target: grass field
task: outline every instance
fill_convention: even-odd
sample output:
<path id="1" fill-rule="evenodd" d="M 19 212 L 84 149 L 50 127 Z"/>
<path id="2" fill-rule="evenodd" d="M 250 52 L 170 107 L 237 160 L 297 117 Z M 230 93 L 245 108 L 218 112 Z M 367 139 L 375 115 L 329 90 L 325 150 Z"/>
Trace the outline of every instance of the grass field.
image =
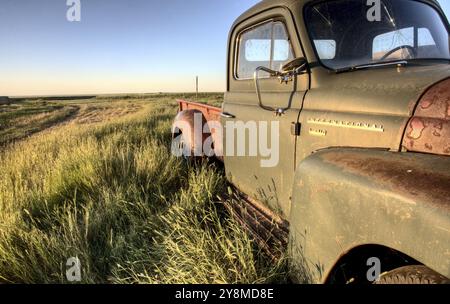
<path id="1" fill-rule="evenodd" d="M 82 283 L 284 283 L 287 277 L 286 261 L 273 262 L 262 254 L 240 226 L 229 217 L 216 196 L 229 190 L 221 169 L 211 164 L 192 166 L 170 155 L 171 123 L 176 111 L 176 97 L 190 98 L 194 97 L 158 94 L 137 96 L 108 96 L 85 100 L 20 100 L 11 105 L 0 106 L 0 283 L 66 283 L 66 261 L 71 257 L 77 257 L 81 260 Z M 222 96 L 218 94 L 202 94 L 199 100 L 215 105 L 220 104 Z"/>

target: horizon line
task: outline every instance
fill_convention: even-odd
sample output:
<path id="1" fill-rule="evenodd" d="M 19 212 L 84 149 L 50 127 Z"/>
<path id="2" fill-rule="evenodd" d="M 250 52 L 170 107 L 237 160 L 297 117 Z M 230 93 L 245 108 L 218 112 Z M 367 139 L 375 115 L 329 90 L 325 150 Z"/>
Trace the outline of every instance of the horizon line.
<path id="1" fill-rule="evenodd" d="M 197 94 L 197 92 L 189 91 L 178 91 L 166 92 L 162 91 L 160 92 L 155 92 L 135 93 L 131 92 L 119 93 L 102 93 L 94 94 L 96 93 L 88 94 L 90 93 L 82 94 L 57 94 L 53 95 L 49 94 L 45 95 L 10 95 L 12 96 L 4 95 L 0 95 L 0 97 L 6 97 L 10 99 L 22 99 L 27 98 L 31 99 L 44 98 L 68 98 L 73 97 L 78 98 L 82 97 L 89 98 L 115 96 L 135 96 L 154 95 L 158 95 L 167 94 L 171 95 L 182 94 Z M 201 91 L 203 92 L 198 92 L 198 94 L 224 94 L 224 91 Z"/>

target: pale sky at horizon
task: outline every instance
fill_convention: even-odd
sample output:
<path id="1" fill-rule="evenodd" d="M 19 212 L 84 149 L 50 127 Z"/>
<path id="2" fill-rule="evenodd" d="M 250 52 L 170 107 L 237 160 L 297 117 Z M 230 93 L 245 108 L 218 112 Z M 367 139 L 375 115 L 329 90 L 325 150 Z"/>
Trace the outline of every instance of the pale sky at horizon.
<path id="1" fill-rule="evenodd" d="M 200 91 L 225 91 L 226 49 L 229 29 L 235 18 L 260 0 L 102 0 L 81 0 L 81 22 L 68 22 L 66 18 L 67 7 L 66 0 L 0 0 L 0 36 L 2 43 L 0 50 L 0 96 L 96 94 L 170 92 L 189 92 L 195 90 L 195 75 L 200 76 Z M 450 0 L 440 0 L 446 14 L 450 16 Z"/>

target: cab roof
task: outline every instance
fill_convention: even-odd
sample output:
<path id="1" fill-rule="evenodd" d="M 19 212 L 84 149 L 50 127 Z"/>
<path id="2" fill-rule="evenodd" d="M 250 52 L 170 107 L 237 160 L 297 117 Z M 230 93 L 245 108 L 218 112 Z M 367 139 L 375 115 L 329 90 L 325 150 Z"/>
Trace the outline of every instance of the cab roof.
<path id="1" fill-rule="evenodd" d="M 242 14 L 234 23 L 233 28 L 240 23 L 256 14 L 275 7 L 290 7 L 294 4 L 297 4 L 303 6 L 308 3 L 312 2 L 316 2 L 320 0 L 263 0 L 258 3 Z M 437 0 L 419 0 L 421 1 L 430 3 L 440 7 L 440 6 Z M 333 0 L 328 0 L 331 1 Z"/>
<path id="2" fill-rule="evenodd" d="M 252 7 L 242 14 L 234 23 L 233 27 L 254 15 L 274 7 L 290 7 L 291 5 L 295 3 L 299 3 L 303 2 L 304 4 L 308 2 L 315 1 L 313 0 L 263 0 Z"/>

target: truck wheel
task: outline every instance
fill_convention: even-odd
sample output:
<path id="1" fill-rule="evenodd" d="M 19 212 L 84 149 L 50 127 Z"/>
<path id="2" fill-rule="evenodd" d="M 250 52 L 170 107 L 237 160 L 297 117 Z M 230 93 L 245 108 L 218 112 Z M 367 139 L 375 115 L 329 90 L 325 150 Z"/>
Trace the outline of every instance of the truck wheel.
<path id="1" fill-rule="evenodd" d="M 425 266 L 421 265 L 414 265 L 410 266 L 407 266 L 395 269 L 380 276 L 380 280 L 373 284 L 450 284 L 450 280 L 434 271 Z"/>

